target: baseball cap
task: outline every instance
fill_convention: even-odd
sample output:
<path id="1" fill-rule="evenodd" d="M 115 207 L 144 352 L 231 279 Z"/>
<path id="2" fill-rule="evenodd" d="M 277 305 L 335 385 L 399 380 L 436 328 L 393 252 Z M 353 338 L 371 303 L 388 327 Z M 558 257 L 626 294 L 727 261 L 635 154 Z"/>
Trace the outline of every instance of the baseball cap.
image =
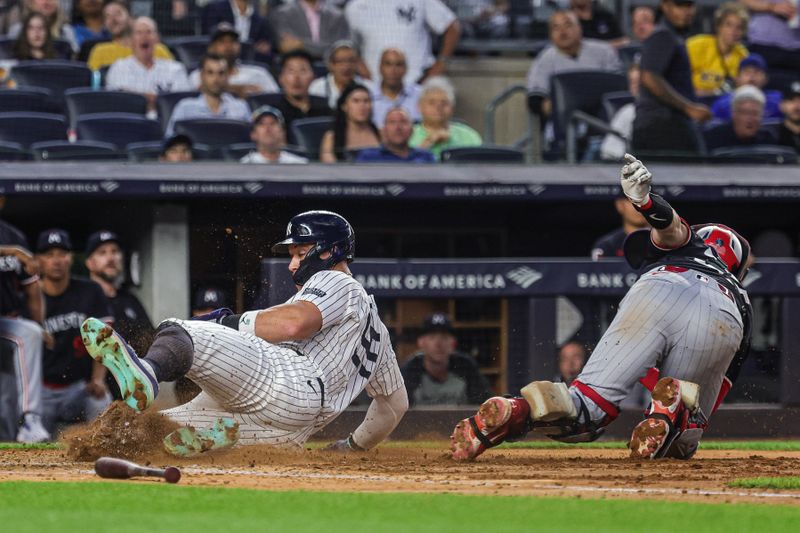
<path id="1" fill-rule="evenodd" d="M 89 256 L 101 246 L 107 243 L 112 242 L 120 245 L 120 240 L 117 234 L 108 230 L 101 230 L 91 234 L 87 239 L 86 256 Z"/>
<path id="2" fill-rule="evenodd" d="M 285 120 L 282 112 L 278 109 L 272 106 L 268 105 L 263 105 L 258 108 L 252 113 L 251 118 L 254 127 L 264 116 L 271 116 L 275 118 L 281 125 L 285 127 Z"/>
<path id="3" fill-rule="evenodd" d="M 36 252 L 39 253 L 45 252 L 53 248 L 59 248 L 68 251 L 72 251 L 73 248 L 69 234 L 63 229 L 54 228 L 43 231 L 39 235 L 37 241 Z"/>
<path id="4" fill-rule="evenodd" d="M 192 150 L 193 146 L 192 141 L 190 137 L 184 134 L 175 134 L 164 141 L 162 145 L 162 155 L 164 155 L 168 150 L 174 146 L 182 144 L 188 145 L 189 149 Z"/>
<path id="5" fill-rule="evenodd" d="M 454 335 L 455 332 L 452 323 L 446 313 L 434 313 L 425 319 L 423 323 L 420 335 L 424 335 L 436 332 L 442 332 Z"/>
<path id="6" fill-rule="evenodd" d="M 783 92 L 783 99 L 792 99 L 800 96 L 800 80 L 796 80 L 788 85 Z"/>
<path id="7" fill-rule="evenodd" d="M 220 22 L 214 29 L 211 35 L 210 42 L 214 42 L 219 39 L 225 36 L 231 36 L 238 40 L 239 40 L 239 34 L 233 25 L 227 22 Z"/>
<path id="8" fill-rule="evenodd" d="M 748 67 L 753 67 L 766 72 L 767 68 L 766 62 L 764 58 L 759 54 L 755 53 L 751 53 L 740 62 L 739 69 L 741 70 Z"/>
<path id="9" fill-rule="evenodd" d="M 227 299 L 225 293 L 221 290 L 215 287 L 202 287 L 196 291 L 193 301 L 193 308 L 195 309 L 214 308 L 225 307 Z"/>

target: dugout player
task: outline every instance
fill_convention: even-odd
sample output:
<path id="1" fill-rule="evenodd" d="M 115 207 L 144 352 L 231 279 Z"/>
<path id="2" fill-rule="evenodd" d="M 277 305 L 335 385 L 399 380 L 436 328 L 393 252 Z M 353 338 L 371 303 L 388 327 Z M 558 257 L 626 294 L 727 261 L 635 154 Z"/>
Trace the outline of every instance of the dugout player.
<path id="1" fill-rule="evenodd" d="M 7 438 L 15 438 L 20 442 L 32 443 L 50 440 L 50 436 L 41 423 L 41 370 L 43 339 L 43 329 L 38 325 L 42 322 L 44 309 L 38 274 L 38 266 L 30 251 L 24 234 L 12 225 L 0 220 L 0 366 L 8 363 L 13 369 L 15 387 L 3 387 L 3 393 L 13 389 L 16 393 L 16 398 L 2 398 L 0 406 L 14 406 L 8 409 L 0 409 L 1 434 L 8 433 Z M 4 206 L 6 197 L 0 196 L 0 211 Z M 18 417 L 22 417 L 22 425 L 18 428 Z"/>
<path id="2" fill-rule="evenodd" d="M 91 359 L 81 341 L 80 328 L 82 322 L 89 316 L 96 316 L 109 323 L 113 321 L 108 301 L 100 286 L 93 281 L 70 276 L 73 261 L 72 246 L 69 234 L 61 229 L 51 229 L 40 233 L 37 242 L 37 257 L 41 270 L 42 279 L 41 284 L 45 299 L 45 329 L 54 339 L 53 347 L 45 347 L 43 362 L 43 383 L 42 396 L 44 425 L 52 433 L 57 423 L 69 423 L 92 420 L 110 404 L 111 396 L 105 383 L 106 371 L 102 365 Z"/>
<path id="3" fill-rule="evenodd" d="M 167 451 L 185 456 L 235 443 L 301 444 L 340 414 L 365 388 L 372 399 L 364 421 L 348 438 L 333 445 L 336 450 L 366 450 L 386 439 L 408 408 L 407 394 L 387 330 L 379 317 L 375 301 L 351 275 L 348 265 L 354 258 L 355 237 L 350 224 L 340 215 L 325 211 L 308 211 L 291 218 L 284 239 L 273 246 L 273 252 L 290 254 L 289 270 L 299 292 L 282 305 L 235 315 L 223 308 L 197 320 L 168 319 L 162 323 L 146 356 L 140 359 L 118 334 L 96 319 L 88 319 L 83 326 L 83 341 L 90 353 L 104 364 L 116 378 L 127 404 L 138 411 L 148 408 L 158 393 L 158 383 L 187 376 L 202 388 L 202 393 L 189 403 L 163 412 L 170 418 L 189 427 L 178 429 L 163 440 Z"/>
<path id="4" fill-rule="evenodd" d="M 749 348 L 752 308 L 742 283 L 751 261 L 748 241 L 724 225 L 707 224 L 690 227 L 663 198 L 650 192 L 651 174 L 640 161 L 626 153 L 626 164 L 622 167 L 621 182 L 624 193 L 649 222 L 651 229 L 631 233 L 624 245 L 625 257 L 634 268 L 648 267 L 621 302 L 619 312 L 599 342 L 584 369 L 568 389 L 563 383 L 534 382 L 521 389 L 522 397 L 510 398 L 495 397 L 485 401 L 476 415 L 458 423 L 450 440 L 454 460 L 473 459 L 490 447 L 538 428 L 550 437 L 565 442 L 595 441 L 604 427 L 618 416 L 620 403 L 640 380 L 651 392 L 652 400 L 645 419 L 634 428 L 629 445 L 631 457 L 647 458 L 671 457 L 689 459 L 695 452 L 709 417 L 717 409 L 735 380 Z"/>

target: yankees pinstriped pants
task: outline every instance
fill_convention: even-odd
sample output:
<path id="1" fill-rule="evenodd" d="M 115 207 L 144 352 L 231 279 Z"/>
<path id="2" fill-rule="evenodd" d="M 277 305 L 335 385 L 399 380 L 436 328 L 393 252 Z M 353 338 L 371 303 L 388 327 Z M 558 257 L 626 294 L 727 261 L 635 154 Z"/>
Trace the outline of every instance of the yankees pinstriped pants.
<path id="1" fill-rule="evenodd" d="M 172 319 L 167 322 L 179 324 L 190 336 L 194 346 L 194 360 L 186 376 L 199 385 L 203 391 L 189 403 L 164 411 L 165 415 L 179 423 L 200 428 L 211 426 L 218 417 L 231 417 L 240 424 L 240 442 L 246 444 L 261 443 L 272 444 L 293 443 L 302 444 L 315 431 L 314 425 L 321 411 L 324 392 L 320 384 L 322 377 L 315 364 L 307 357 L 285 346 L 272 344 L 253 335 L 242 333 L 215 323 Z"/>
<path id="2" fill-rule="evenodd" d="M 728 290 L 718 284 L 715 280 L 695 271 L 671 267 L 660 267 L 644 274 L 633 286 L 621 302 L 617 315 L 602 337 L 577 380 L 594 390 L 603 399 L 617 408 L 650 367 L 658 367 L 661 376 L 687 380 L 700 385 L 700 406 L 706 417 L 711 413 L 726 371 L 742 340 L 743 330 L 741 316 Z M 607 413 L 597 404 L 573 386 L 569 391 L 574 395 L 581 395 L 586 403 L 593 421 L 600 421 Z"/>

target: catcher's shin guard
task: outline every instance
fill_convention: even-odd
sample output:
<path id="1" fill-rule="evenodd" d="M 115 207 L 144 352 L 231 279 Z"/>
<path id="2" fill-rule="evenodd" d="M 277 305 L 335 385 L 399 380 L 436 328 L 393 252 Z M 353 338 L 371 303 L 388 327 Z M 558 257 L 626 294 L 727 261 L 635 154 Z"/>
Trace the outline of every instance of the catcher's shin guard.
<path id="1" fill-rule="evenodd" d="M 689 424 L 689 416 L 698 410 L 699 404 L 699 386 L 691 382 L 666 377 L 659 380 L 652 392 L 652 402 L 645 419 L 634 428 L 628 447 L 632 458 L 653 459 L 664 457 L 672 444 L 679 435 L 686 430 Z"/>
<path id="2" fill-rule="evenodd" d="M 507 440 L 523 436 L 534 427 L 537 422 L 546 425 L 555 420 L 574 419 L 577 415 L 576 410 L 566 386 L 562 383 L 542 382 L 530 383 L 521 390 L 522 397 L 493 397 L 482 404 L 477 414 L 458 423 L 451 437 L 452 457 L 456 460 L 471 460 L 483 453 L 486 449 L 496 446 Z"/>

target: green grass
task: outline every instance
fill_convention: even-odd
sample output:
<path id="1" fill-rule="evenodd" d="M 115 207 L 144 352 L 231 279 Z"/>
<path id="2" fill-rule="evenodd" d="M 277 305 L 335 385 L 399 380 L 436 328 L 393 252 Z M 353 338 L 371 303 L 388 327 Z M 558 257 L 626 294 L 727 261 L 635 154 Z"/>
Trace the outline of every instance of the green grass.
<path id="1" fill-rule="evenodd" d="M 158 483 L 139 484 L 127 482 L 98 483 L 0 482 L 0 517 L 4 531 L 19 533 L 112 531 L 116 533 L 155 533 L 159 531 L 202 533 L 221 531 L 274 531 L 294 533 L 308 531 L 343 532 L 413 532 L 562 531 L 621 532 L 631 531 L 664 532 L 686 531 L 725 532 L 768 530 L 772 533 L 795 531 L 800 519 L 800 507 L 750 504 L 722 505 L 677 502 L 492 496 L 488 497 L 446 494 L 417 494 L 278 492 L 241 489 L 174 486 Z"/>
<path id="2" fill-rule="evenodd" d="M 0 442 L 0 450 L 5 450 L 9 449 L 18 450 L 24 450 L 28 449 L 35 450 L 58 449 L 59 445 L 56 443 L 44 443 L 26 444 L 10 442 Z"/>
<path id="3" fill-rule="evenodd" d="M 794 490 L 800 490 L 800 477 L 794 476 L 792 477 L 763 477 L 739 479 L 733 481 L 728 484 L 730 487 L 739 488 L 775 489 Z"/>

